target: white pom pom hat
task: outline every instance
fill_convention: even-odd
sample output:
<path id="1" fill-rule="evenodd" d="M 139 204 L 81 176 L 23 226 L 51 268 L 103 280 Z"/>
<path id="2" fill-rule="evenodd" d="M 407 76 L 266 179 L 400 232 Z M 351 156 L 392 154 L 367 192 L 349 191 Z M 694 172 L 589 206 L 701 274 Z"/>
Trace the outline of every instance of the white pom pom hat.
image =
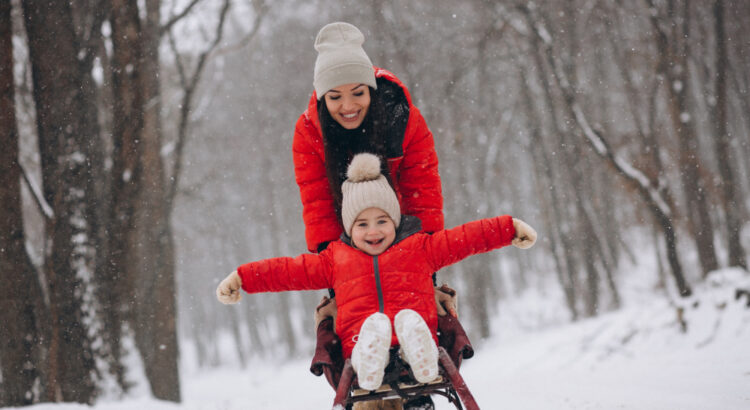
<path id="1" fill-rule="evenodd" d="M 322 99 L 324 94 L 337 86 L 353 83 L 361 83 L 377 89 L 373 65 L 362 47 L 365 40 L 364 36 L 358 28 L 348 23 L 342 22 L 335 22 L 324 26 L 317 35 L 314 46 L 318 53 L 314 69 L 314 79 L 313 83 L 318 100 Z"/>
<path id="2" fill-rule="evenodd" d="M 364 153 L 355 155 L 347 170 L 347 179 L 342 185 L 342 221 L 346 234 L 350 236 L 355 219 L 363 211 L 372 207 L 379 208 L 386 212 L 393 221 L 397 229 L 401 219 L 400 206 L 396 194 L 385 177 L 381 173 L 381 161 L 375 154 Z"/>

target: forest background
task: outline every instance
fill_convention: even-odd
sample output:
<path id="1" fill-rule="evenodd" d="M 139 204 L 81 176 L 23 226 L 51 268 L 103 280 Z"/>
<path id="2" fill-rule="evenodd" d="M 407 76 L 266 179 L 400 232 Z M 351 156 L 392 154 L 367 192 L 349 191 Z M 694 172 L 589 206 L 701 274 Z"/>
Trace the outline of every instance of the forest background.
<path id="1" fill-rule="evenodd" d="M 540 241 L 531 253 L 508 250 L 474 257 L 439 273 L 438 279 L 459 290 L 462 322 L 477 346 L 492 335 L 498 301 L 534 289 L 558 301 L 565 320 L 578 321 L 620 308 L 624 302 L 618 287 L 633 261 L 655 256 L 652 285 L 673 305 L 677 322 L 692 288 L 726 266 L 747 270 L 750 196 L 750 52 L 747 2 L 722 0 L 564 0 L 534 3 L 522 1 L 402 2 L 215 0 L 92 0 L 60 1 L 0 0 L 0 142 L 0 234 L 0 406 L 53 401 L 95 402 L 102 394 L 122 394 L 130 388 L 127 357 L 138 355 L 155 398 L 180 402 L 179 340 L 190 341 L 199 366 L 220 366 L 223 335 L 230 335 L 239 362 L 306 357 L 314 345 L 312 310 L 323 292 L 287 293 L 246 297 L 238 309 L 221 306 L 212 295 L 219 280 L 241 263 L 266 257 L 299 254 L 305 251 L 299 196 L 294 180 L 291 155 L 293 126 L 311 96 L 315 33 L 327 22 L 343 20 L 361 27 L 367 39 L 364 45 L 374 64 L 391 70 L 407 85 L 433 133 L 439 155 L 447 227 L 505 212 L 526 220 L 540 232 Z"/>

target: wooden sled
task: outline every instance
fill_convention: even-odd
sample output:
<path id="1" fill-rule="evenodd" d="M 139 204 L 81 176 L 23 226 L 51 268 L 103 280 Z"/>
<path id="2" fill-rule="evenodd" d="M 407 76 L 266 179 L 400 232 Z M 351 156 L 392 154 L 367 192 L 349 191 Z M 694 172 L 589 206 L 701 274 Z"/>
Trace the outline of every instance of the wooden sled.
<path id="1" fill-rule="evenodd" d="M 451 316 L 440 316 L 438 320 L 439 377 L 435 381 L 424 384 L 419 383 L 414 379 L 409 367 L 399 356 L 397 348 L 392 348 L 390 362 L 386 368 L 383 385 L 375 391 L 366 391 L 359 388 L 350 360 L 344 361 L 341 351 L 340 341 L 333 331 L 333 320 L 329 318 L 322 321 L 317 329 L 317 346 L 310 370 L 317 376 L 324 375 L 336 393 L 333 405 L 336 409 L 350 409 L 355 402 L 398 398 L 409 399 L 426 395 L 436 395 L 443 396 L 458 409 L 475 410 L 479 408 L 458 370 L 463 359 L 472 358 L 474 351 L 459 321 Z"/>

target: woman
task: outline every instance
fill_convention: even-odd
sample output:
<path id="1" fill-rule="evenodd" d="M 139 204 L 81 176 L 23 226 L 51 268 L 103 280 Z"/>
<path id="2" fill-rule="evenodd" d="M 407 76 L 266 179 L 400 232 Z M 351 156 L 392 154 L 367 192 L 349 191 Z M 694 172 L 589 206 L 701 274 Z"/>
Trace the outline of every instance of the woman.
<path id="1" fill-rule="evenodd" d="M 346 168 L 355 154 L 363 152 L 375 153 L 388 162 L 382 166 L 382 172 L 391 182 L 401 205 L 402 213 L 416 216 L 421 220 L 423 232 L 431 233 L 444 229 L 443 204 L 437 156 L 432 135 L 419 111 L 413 104 L 408 90 L 398 78 L 388 71 L 374 66 L 362 47 L 364 37 L 360 30 L 348 23 L 336 22 L 324 26 L 317 35 L 315 45 L 318 55 L 314 70 L 314 91 L 307 109 L 299 118 L 296 124 L 293 147 L 296 181 L 300 190 L 308 251 L 320 252 L 341 235 L 341 186 L 346 177 Z M 449 294 L 436 290 L 437 308 L 440 315 L 446 315 L 445 307 L 455 317 L 455 302 Z M 324 298 L 316 311 L 316 326 L 325 317 L 335 315 L 335 304 Z M 431 402 L 427 396 L 424 401 Z"/>
<path id="2" fill-rule="evenodd" d="M 346 23 L 332 23 L 322 28 L 314 44 L 319 53 L 315 66 L 314 84 L 315 90 L 307 109 L 297 121 L 293 146 L 296 179 L 301 195 L 307 245 L 310 252 L 320 252 L 331 241 L 338 239 L 342 231 L 340 222 L 341 184 L 345 179 L 346 167 L 355 153 L 372 152 L 387 160 L 388 166 L 382 170 L 394 185 L 404 213 L 419 217 L 425 232 L 432 232 L 443 229 L 442 197 L 437 157 L 432 135 L 418 109 L 413 106 L 408 90 L 391 72 L 373 66 L 361 46 L 364 41 L 362 33 L 355 27 Z"/>

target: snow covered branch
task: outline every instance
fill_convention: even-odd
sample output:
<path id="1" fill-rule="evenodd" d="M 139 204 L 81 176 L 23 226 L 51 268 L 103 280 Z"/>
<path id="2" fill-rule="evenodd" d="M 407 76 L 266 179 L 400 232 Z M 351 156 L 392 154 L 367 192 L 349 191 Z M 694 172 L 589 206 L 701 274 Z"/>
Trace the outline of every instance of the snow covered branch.
<path id="1" fill-rule="evenodd" d="M 653 204 L 665 217 L 669 218 L 672 214 L 671 208 L 660 190 L 644 173 L 627 162 L 611 150 L 610 146 L 603 136 L 591 126 L 583 110 L 578 102 L 567 75 L 558 59 L 553 52 L 553 40 L 547 28 L 532 8 L 522 5 L 518 7 L 526 17 L 533 32 L 542 45 L 544 54 L 565 100 L 567 109 L 586 140 L 596 153 L 616 169 L 618 173 L 632 183 L 636 185 L 647 201 Z"/>
<path id="2" fill-rule="evenodd" d="M 684 277 L 677 253 L 675 230 L 672 220 L 673 213 L 665 192 L 641 171 L 618 156 L 612 150 L 603 135 L 592 127 L 578 101 L 576 93 L 559 59 L 555 54 L 553 48 L 553 39 L 542 18 L 533 6 L 528 4 L 519 4 L 517 8 L 524 16 L 531 32 L 531 37 L 537 52 L 545 57 L 564 100 L 564 108 L 577 126 L 587 143 L 594 149 L 597 154 L 616 170 L 616 172 L 636 187 L 641 197 L 645 201 L 653 215 L 660 225 L 665 238 L 667 250 L 667 255 L 675 282 L 682 297 L 688 297 L 692 292 Z"/>
<path id="3" fill-rule="evenodd" d="M 47 202 L 44 198 L 42 191 L 38 184 L 30 177 L 27 171 L 23 165 L 19 163 L 19 164 L 23 178 L 29 189 L 36 203 L 38 208 L 47 221 L 53 220 L 55 216 L 52 208 Z"/>

